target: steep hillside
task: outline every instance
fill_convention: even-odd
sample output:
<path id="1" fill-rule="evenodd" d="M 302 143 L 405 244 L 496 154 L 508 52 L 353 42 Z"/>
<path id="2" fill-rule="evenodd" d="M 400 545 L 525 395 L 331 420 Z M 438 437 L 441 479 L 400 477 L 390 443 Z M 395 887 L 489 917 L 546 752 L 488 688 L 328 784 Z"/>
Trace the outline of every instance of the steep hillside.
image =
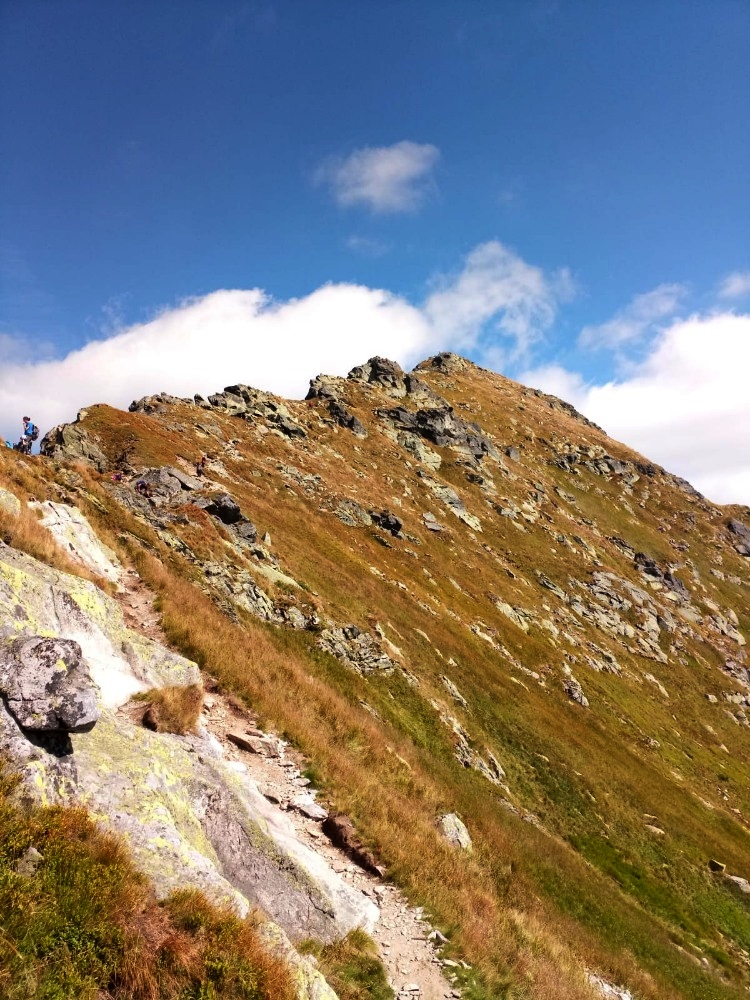
<path id="1" fill-rule="evenodd" d="M 44 439 L 42 458 L 2 455 L 2 481 L 22 497 L 76 505 L 157 595 L 162 626 L 174 649 L 191 659 L 305 756 L 308 776 L 328 810 L 351 817 L 366 853 L 446 937 L 443 954 L 461 997 L 577 998 L 620 995 L 647 998 L 729 998 L 744 995 L 750 984 L 750 767 L 747 717 L 750 683 L 745 648 L 750 616 L 750 510 L 716 508 L 682 481 L 612 439 L 565 404 L 451 355 L 439 355 L 406 374 L 385 359 L 372 359 L 343 379 L 318 376 L 305 402 L 286 401 L 238 384 L 206 399 L 184 400 L 162 395 L 136 401 L 128 413 L 94 405 Z M 456 846 L 444 834 L 453 813 L 465 823 L 473 847 Z"/>

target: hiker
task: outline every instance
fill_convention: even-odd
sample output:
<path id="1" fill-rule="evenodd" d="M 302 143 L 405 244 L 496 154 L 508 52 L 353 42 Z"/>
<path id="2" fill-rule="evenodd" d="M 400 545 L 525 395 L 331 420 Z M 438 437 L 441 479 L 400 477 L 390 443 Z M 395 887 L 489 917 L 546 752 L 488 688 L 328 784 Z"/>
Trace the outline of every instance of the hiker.
<path id="1" fill-rule="evenodd" d="M 196 465 L 196 476 L 200 477 L 204 474 L 207 462 L 207 456 L 202 453 L 200 459 Z"/>
<path id="2" fill-rule="evenodd" d="M 23 432 L 21 440 L 23 447 L 21 450 L 27 454 L 31 454 L 32 447 L 32 443 L 38 439 L 39 435 L 39 429 L 31 420 L 29 416 L 23 416 Z"/>
<path id="3" fill-rule="evenodd" d="M 141 479 L 136 482 L 135 489 L 138 493 L 146 498 L 151 498 L 151 489 L 150 485 L 145 480 Z"/>

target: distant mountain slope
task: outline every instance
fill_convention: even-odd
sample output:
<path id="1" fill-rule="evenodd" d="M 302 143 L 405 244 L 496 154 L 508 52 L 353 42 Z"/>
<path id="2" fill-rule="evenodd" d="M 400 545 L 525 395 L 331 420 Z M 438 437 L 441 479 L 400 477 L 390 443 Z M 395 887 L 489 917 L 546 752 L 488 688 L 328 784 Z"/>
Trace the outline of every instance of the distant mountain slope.
<path id="1" fill-rule="evenodd" d="M 124 413 L 102 405 L 83 410 L 76 423 L 52 430 L 42 443 L 46 459 L 26 460 L 28 487 L 79 506 L 160 595 L 164 627 L 176 647 L 213 673 L 304 752 L 321 798 L 352 818 L 366 847 L 448 938 L 444 956 L 458 961 L 454 975 L 464 997 L 574 998 L 599 995 L 587 972 L 648 998 L 739 997 L 750 985 L 750 682 L 745 639 L 750 632 L 750 510 L 713 506 L 683 481 L 612 439 L 566 404 L 450 355 L 437 355 L 407 374 L 386 359 L 372 359 L 345 378 L 317 377 L 306 401 L 287 401 L 238 383 L 206 399 L 147 396 Z M 471 852 L 449 845 L 437 823 L 446 812 L 461 816 L 474 843 Z"/>

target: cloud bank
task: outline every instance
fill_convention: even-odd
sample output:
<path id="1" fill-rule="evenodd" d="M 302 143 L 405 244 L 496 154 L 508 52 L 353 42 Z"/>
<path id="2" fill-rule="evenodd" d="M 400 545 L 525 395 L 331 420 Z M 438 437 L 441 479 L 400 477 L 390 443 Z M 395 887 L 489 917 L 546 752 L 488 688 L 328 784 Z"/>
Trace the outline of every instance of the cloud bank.
<path id="1" fill-rule="evenodd" d="M 586 384 L 579 374 L 554 365 L 528 371 L 520 378 L 529 384 L 569 400 L 613 436 L 684 477 L 709 498 L 720 503 L 750 503 L 750 394 L 747 389 L 747 373 L 750 369 L 750 316 L 723 312 L 675 321 L 657 335 L 650 347 L 647 357 L 622 379 L 601 384 Z"/>
<path id="2" fill-rule="evenodd" d="M 0 428 L 5 437 L 19 436 L 21 415 L 29 412 L 42 429 L 73 418 L 79 407 L 101 401 L 125 408 L 136 397 L 163 390 L 178 395 L 207 394 L 239 381 L 290 397 L 304 396 L 310 378 L 319 373 L 341 374 L 375 354 L 387 355 L 407 367 L 436 351 L 453 349 L 482 351 L 482 337 L 488 323 L 497 328 L 515 354 L 550 325 L 556 312 L 556 280 L 531 266 L 496 240 L 479 246 L 467 257 L 459 274 L 441 281 L 438 289 L 417 306 L 385 290 L 345 284 L 325 285 L 305 297 L 277 303 L 261 290 L 220 290 L 162 312 L 149 322 L 132 326 L 58 359 L 31 363 L 4 363 L 0 369 Z"/>
<path id="3" fill-rule="evenodd" d="M 314 178 L 317 184 L 327 184 L 340 207 L 365 206 L 375 213 L 401 213 L 414 211 L 421 205 L 430 189 L 432 171 L 440 156 L 437 147 L 405 140 L 388 147 L 366 147 L 355 151 L 345 158 L 331 159 L 319 167 Z"/>
<path id="4" fill-rule="evenodd" d="M 100 401 L 125 408 L 133 398 L 163 390 L 178 395 L 208 394 L 238 381 L 294 398 L 304 396 L 309 379 L 320 372 L 342 375 L 375 353 L 391 357 L 406 367 L 439 350 L 457 350 L 496 370 L 529 366 L 519 379 L 569 400 L 610 433 L 691 482 L 713 501 L 750 504 L 750 395 L 747 391 L 747 373 L 750 369 L 750 316 L 723 309 L 710 314 L 678 319 L 668 314 L 684 300 L 681 285 L 664 285 L 637 298 L 584 340 L 594 350 L 605 342 L 622 365 L 619 379 L 587 382 L 577 372 L 558 366 L 532 367 L 533 353 L 573 290 L 568 272 L 549 273 L 533 266 L 496 240 L 474 247 L 456 273 L 436 279 L 423 303 L 414 304 L 386 290 L 348 284 L 328 284 L 301 298 L 278 302 L 259 289 L 219 290 L 168 309 L 146 322 L 113 332 L 59 359 L 27 360 L 14 350 L 14 339 L 0 332 L 0 433 L 7 438 L 18 438 L 22 413 L 29 413 L 43 430 L 74 417 L 78 408 Z M 633 362 L 622 352 L 637 344 L 642 359 Z"/>

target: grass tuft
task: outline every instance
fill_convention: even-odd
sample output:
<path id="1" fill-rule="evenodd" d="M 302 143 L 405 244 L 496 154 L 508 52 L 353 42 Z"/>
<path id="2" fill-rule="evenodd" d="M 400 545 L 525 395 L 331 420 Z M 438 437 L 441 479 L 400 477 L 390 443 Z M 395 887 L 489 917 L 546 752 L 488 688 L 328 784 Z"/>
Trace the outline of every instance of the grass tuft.
<path id="1" fill-rule="evenodd" d="M 394 994 L 388 983 L 385 969 L 378 957 L 376 944 L 362 929 L 354 929 L 342 940 L 323 946 L 311 941 L 304 942 L 299 950 L 317 957 L 320 970 L 340 1000 L 393 1000 Z"/>
<path id="2" fill-rule="evenodd" d="M 167 686 L 157 689 L 153 689 L 135 696 L 135 700 L 148 702 L 143 718 L 143 724 L 148 728 L 160 733 L 171 733 L 181 735 L 195 731 L 203 704 L 203 687 L 199 683 L 187 686 Z"/>

